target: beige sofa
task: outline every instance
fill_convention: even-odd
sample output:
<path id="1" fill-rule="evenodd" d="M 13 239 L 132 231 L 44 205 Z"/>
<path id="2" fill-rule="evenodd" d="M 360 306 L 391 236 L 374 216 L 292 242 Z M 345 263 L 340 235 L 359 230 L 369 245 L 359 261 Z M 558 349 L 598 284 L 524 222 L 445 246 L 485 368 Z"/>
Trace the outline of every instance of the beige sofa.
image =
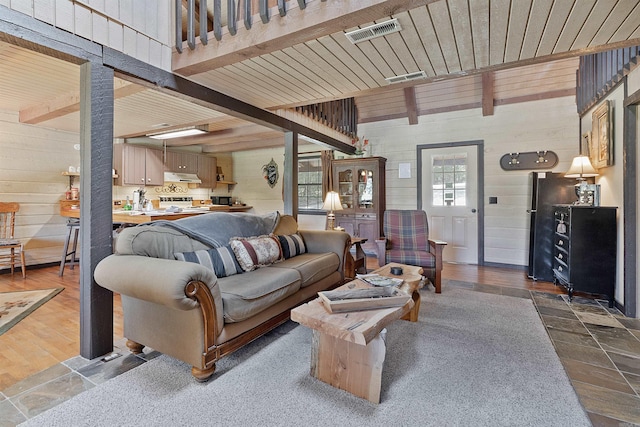
<path id="1" fill-rule="evenodd" d="M 290 309 L 316 296 L 317 292 L 335 287 L 344 281 L 344 261 L 348 248 L 349 234 L 336 231 L 298 230 L 294 217 L 275 215 L 262 217 L 240 213 L 213 213 L 202 215 L 196 224 L 207 233 L 191 233 L 175 228 L 187 219 L 126 228 L 117 237 L 114 254 L 101 261 L 95 271 L 95 280 L 101 286 L 121 295 L 124 317 L 124 335 L 128 340 L 127 345 L 136 354 L 147 346 L 192 365 L 192 374 L 198 380 L 205 381 L 214 373 L 216 361 L 286 321 L 289 317 Z M 237 237 L 247 237 L 256 232 L 256 228 L 246 227 L 242 221 L 257 221 L 261 233 L 288 236 L 298 233 L 303 239 L 307 252 L 251 271 L 218 278 L 211 269 L 197 263 L 176 260 L 175 253 L 193 253 L 212 248 L 211 240 L 223 243 L 231 233 L 246 233 Z"/>

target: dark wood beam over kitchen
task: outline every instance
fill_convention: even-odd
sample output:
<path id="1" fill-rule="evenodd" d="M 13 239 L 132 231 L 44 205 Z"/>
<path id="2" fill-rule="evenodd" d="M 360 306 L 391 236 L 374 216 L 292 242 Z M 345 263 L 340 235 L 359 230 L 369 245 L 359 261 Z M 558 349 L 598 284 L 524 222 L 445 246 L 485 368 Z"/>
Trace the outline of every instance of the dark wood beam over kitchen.
<path id="1" fill-rule="evenodd" d="M 315 130 L 280 116 L 214 90 L 177 75 L 153 66 L 105 46 L 103 52 L 103 61 L 105 65 L 114 69 L 122 78 L 131 80 L 142 85 L 226 114 L 284 132 L 295 132 L 318 141 L 344 153 L 352 154 L 356 151 L 353 146 Z"/>

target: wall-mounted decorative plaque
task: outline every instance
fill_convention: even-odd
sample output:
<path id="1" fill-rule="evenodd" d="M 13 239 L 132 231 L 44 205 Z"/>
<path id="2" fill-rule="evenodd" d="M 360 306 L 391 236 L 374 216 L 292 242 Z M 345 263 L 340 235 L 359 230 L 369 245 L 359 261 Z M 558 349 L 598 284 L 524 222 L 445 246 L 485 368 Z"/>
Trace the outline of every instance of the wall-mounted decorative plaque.
<path id="1" fill-rule="evenodd" d="M 502 156 L 500 160 L 500 165 L 503 170 L 522 170 L 545 169 L 550 169 L 556 166 L 558 162 L 558 156 L 553 151 L 541 150 L 543 151 L 523 152 L 518 152 L 508 153 Z"/>

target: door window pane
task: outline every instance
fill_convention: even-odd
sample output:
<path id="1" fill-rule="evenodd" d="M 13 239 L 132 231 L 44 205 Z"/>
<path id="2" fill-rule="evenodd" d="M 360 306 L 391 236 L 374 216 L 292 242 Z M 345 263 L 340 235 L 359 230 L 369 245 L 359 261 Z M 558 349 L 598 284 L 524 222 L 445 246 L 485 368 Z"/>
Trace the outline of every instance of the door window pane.
<path id="1" fill-rule="evenodd" d="M 301 210 L 314 210 L 321 209 L 323 203 L 322 194 L 322 167 L 320 157 L 300 158 L 298 162 L 298 208 Z"/>
<path id="2" fill-rule="evenodd" d="M 467 158 L 467 153 L 459 153 L 447 155 L 432 155 L 432 206 L 466 206 Z"/>

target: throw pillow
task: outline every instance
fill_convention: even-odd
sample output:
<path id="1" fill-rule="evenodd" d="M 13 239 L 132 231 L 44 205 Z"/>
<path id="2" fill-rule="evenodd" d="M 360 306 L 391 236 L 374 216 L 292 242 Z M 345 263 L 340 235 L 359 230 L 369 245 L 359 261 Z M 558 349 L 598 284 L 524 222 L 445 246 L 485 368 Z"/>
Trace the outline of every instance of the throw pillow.
<path id="1" fill-rule="evenodd" d="M 243 269 L 238 262 L 230 245 L 222 247 L 214 248 L 206 250 L 199 250 L 194 252 L 176 253 L 174 255 L 177 260 L 196 263 L 200 264 L 214 271 L 215 275 L 219 278 L 233 275 L 243 273 Z"/>
<path id="2" fill-rule="evenodd" d="M 305 244 L 302 236 L 296 233 L 296 234 L 287 235 L 283 235 L 277 236 L 279 240 L 281 246 L 284 259 L 288 259 L 303 253 L 307 252 Z"/>
<path id="3" fill-rule="evenodd" d="M 269 265 L 282 259 L 282 250 L 280 246 L 279 241 L 273 234 L 246 238 L 235 238 L 231 239 L 230 243 L 237 260 L 244 271 L 251 271 L 257 268 Z"/>

